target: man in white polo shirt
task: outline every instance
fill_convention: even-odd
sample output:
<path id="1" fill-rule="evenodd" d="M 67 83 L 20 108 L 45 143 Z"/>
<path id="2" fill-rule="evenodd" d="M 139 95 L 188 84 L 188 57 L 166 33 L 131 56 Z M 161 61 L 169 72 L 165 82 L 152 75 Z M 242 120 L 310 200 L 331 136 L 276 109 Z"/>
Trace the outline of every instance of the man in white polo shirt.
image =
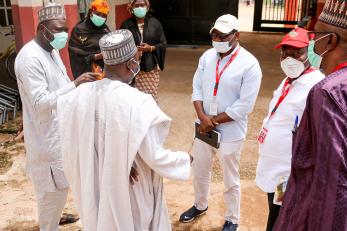
<path id="1" fill-rule="evenodd" d="M 237 230 L 240 214 L 240 186 L 239 163 L 241 152 L 247 129 L 247 116 L 253 109 L 258 93 L 260 86 L 262 74 L 258 61 L 255 57 L 239 45 L 238 41 L 240 37 L 239 30 L 239 22 L 237 18 L 231 15 L 224 15 L 219 18 L 210 32 L 212 40 L 213 48 L 206 51 L 200 59 L 193 81 L 193 90 L 192 99 L 200 124 L 200 133 L 208 132 L 215 128 L 221 132 L 221 144 L 218 150 L 198 139 L 195 139 L 193 152 L 194 156 L 193 168 L 194 180 L 195 202 L 194 206 L 182 214 L 180 218 L 180 222 L 189 222 L 202 215 L 208 210 L 208 198 L 213 154 L 217 153 L 219 158 L 223 174 L 225 188 L 224 197 L 227 209 L 223 231 L 232 231 Z"/>
<path id="2" fill-rule="evenodd" d="M 274 203 L 274 192 L 281 179 L 285 182 L 290 175 L 292 152 L 292 130 L 295 134 L 295 128 L 298 126 L 305 108 L 307 95 L 312 87 L 325 77 L 320 71 L 313 68 L 308 59 L 308 52 L 309 40 L 308 31 L 298 27 L 293 30 L 284 37 L 281 43 L 276 46 L 276 48 L 281 48 L 281 67 L 286 76 L 275 92 L 269 106 L 269 112 L 263 122 L 262 129 L 258 138 L 259 144 L 259 157 L 256 176 L 256 183 L 258 187 L 268 194 L 268 198 L 269 212 L 267 226 L 267 231 L 271 231 L 276 221 L 280 209 L 280 205 Z"/>

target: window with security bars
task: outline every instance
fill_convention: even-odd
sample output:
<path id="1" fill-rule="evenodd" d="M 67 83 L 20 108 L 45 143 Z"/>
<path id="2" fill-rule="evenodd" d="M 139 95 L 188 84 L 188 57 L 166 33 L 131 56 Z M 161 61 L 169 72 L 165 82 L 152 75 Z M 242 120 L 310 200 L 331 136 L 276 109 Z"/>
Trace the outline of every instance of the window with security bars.
<path id="1" fill-rule="evenodd" d="M 12 18 L 12 14 L 11 1 L 9 0 L 0 0 L 0 26 L 4 26 L 4 27 L 8 26 L 13 25 Z"/>

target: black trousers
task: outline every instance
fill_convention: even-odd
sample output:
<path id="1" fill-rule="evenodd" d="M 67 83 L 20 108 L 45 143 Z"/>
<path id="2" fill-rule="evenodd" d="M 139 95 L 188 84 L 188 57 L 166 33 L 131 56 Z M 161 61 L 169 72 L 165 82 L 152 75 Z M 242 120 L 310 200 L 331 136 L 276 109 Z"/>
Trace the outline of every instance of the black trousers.
<path id="1" fill-rule="evenodd" d="M 276 222 L 277 218 L 278 217 L 281 206 L 274 204 L 273 205 L 274 193 L 268 193 L 268 201 L 269 213 L 268 218 L 266 231 L 272 231 L 273 228 Z"/>

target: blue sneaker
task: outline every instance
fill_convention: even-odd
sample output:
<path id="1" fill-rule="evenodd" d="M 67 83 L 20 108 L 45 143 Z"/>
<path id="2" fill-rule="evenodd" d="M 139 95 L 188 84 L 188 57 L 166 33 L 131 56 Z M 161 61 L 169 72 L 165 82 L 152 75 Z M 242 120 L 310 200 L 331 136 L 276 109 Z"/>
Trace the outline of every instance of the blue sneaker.
<path id="1" fill-rule="evenodd" d="M 189 209 L 183 213 L 180 217 L 179 221 L 184 223 L 188 223 L 192 221 L 196 218 L 205 214 L 208 209 L 207 207 L 205 210 L 199 210 L 194 206 Z"/>
<path id="2" fill-rule="evenodd" d="M 222 231 L 237 231 L 238 227 L 238 224 L 234 224 L 230 221 L 225 221 L 224 225 L 223 226 Z"/>

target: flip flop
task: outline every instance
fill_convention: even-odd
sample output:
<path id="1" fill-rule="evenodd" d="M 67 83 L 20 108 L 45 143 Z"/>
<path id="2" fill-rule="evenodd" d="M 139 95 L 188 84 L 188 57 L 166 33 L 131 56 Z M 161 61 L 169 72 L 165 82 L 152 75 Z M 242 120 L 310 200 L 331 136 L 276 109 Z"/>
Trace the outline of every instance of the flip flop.
<path id="1" fill-rule="evenodd" d="M 77 215 L 76 215 L 65 213 L 64 212 L 60 220 L 59 225 L 62 225 L 74 223 L 80 219 Z"/>

